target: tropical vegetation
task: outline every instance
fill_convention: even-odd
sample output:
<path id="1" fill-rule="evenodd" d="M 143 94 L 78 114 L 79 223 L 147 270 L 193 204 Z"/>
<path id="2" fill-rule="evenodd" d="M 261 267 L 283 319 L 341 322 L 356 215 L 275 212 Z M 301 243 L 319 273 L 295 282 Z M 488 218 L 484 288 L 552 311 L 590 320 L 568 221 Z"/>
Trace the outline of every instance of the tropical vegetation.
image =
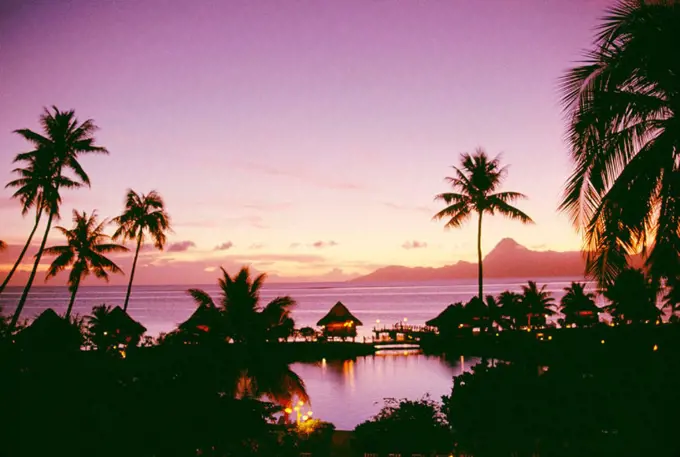
<path id="1" fill-rule="evenodd" d="M 122 214 L 112 220 L 118 227 L 112 236 L 114 240 L 120 239 L 124 241 L 131 240 L 137 242 L 124 303 L 123 310 L 127 311 L 132 285 L 134 278 L 140 250 L 147 236 L 152 239 L 155 249 L 163 250 L 166 240 L 166 233 L 170 231 L 170 217 L 166 211 L 164 202 L 159 193 L 153 190 L 147 194 L 139 194 L 130 188 L 126 194 L 125 208 Z"/>
<path id="2" fill-rule="evenodd" d="M 680 270 L 680 207 L 678 197 L 680 193 L 680 118 L 680 108 L 677 95 L 680 90 L 680 63 L 676 57 L 676 50 L 680 42 L 680 2 L 674 1 L 624 0 L 610 8 L 599 29 L 593 49 L 587 53 L 585 63 L 572 69 L 562 79 L 563 102 L 568 116 L 568 137 L 574 169 L 567 183 L 561 208 L 568 213 L 576 226 L 583 231 L 589 271 L 604 287 L 628 266 L 631 255 L 641 250 L 645 256 L 651 279 L 656 286 L 664 279 L 675 278 Z"/>
<path id="3" fill-rule="evenodd" d="M 32 145 L 32 151 L 18 153 L 13 162 L 25 164 L 25 169 L 18 169 L 19 179 L 10 183 L 10 187 L 18 187 L 21 192 L 18 197 L 25 207 L 32 194 L 37 212 L 47 210 L 47 224 L 28 279 L 18 303 L 10 324 L 10 331 L 15 328 L 19 319 L 37 272 L 53 220 L 59 216 L 58 211 L 61 202 L 59 192 L 62 188 L 77 187 L 90 184 L 89 177 L 79 162 L 80 155 L 94 153 L 109 153 L 106 149 L 95 144 L 94 133 L 98 128 L 90 118 L 80 124 L 73 111 L 61 111 L 56 106 L 40 115 L 41 134 L 28 129 L 21 129 L 14 131 Z M 72 179 L 66 176 L 67 171 L 73 174 Z M 24 197 L 23 190 L 24 186 L 29 186 Z"/>
<path id="4" fill-rule="evenodd" d="M 452 187 L 454 191 L 438 194 L 434 200 L 444 202 L 446 207 L 433 216 L 435 220 L 447 220 L 445 228 L 460 228 L 473 214 L 477 214 L 478 297 L 483 300 L 483 273 L 481 241 L 482 237 L 482 218 L 484 214 L 493 215 L 497 213 L 524 223 L 532 223 L 532 218 L 511 204 L 516 201 L 527 197 L 523 194 L 509 191 L 499 192 L 500 187 L 507 173 L 507 167 L 501 166 L 499 157 L 491 159 L 481 147 L 473 155 L 466 153 L 462 154 L 460 167 L 453 166 L 456 175 L 452 176 L 445 179 Z"/>
<path id="5" fill-rule="evenodd" d="M 68 320 L 71 313 L 78 289 L 83 279 L 91 274 L 108 282 L 110 273 L 122 274 L 122 270 L 104 254 L 120 252 L 125 252 L 129 250 L 124 246 L 108 242 L 109 236 L 104 233 L 104 228 L 108 221 L 98 222 L 96 212 L 92 212 L 89 216 L 86 212 L 80 213 L 74 210 L 73 215 L 74 228 L 69 229 L 59 226 L 55 228 L 66 237 L 67 244 L 48 247 L 44 249 L 44 254 L 56 256 L 51 263 L 46 275 L 47 280 L 70 267 L 68 286 L 71 296 L 65 316 Z"/>

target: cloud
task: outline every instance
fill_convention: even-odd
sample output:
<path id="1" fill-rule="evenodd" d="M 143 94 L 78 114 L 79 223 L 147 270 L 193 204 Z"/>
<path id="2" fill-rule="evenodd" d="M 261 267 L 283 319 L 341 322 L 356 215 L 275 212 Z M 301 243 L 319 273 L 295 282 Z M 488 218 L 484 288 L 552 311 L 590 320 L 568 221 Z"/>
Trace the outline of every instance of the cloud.
<path id="1" fill-rule="evenodd" d="M 322 241 L 318 241 L 314 242 L 311 246 L 318 249 L 323 248 L 337 246 L 337 242 L 331 240 L 331 241 L 326 242 Z"/>
<path id="2" fill-rule="evenodd" d="M 193 241 L 187 240 L 183 241 L 182 241 L 170 244 L 168 248 L 167 247 L 167 252 L 184 252 L 193 247 L 196 247 L 196 245 Z"/>
<path id="3" fill-rule="evenodd" d="M 430 213 L 434 214 L 433 210 L 425 206 L 411 205 L 405 205 L 394 203 L 387 202 L 383 202 L 383 205 L 389 208 L 402 211 L 409 211 L 425 213 Z"/>
<path id="4" fill-rule="evenodd" d="M 227 250 L 233 247 L 235 245 L 230 240 L 219 245 L 214 248 L 215 251 L 220 251 Z"/>
<path id="5" fill-rule="evenodd" d="M 415 249 L 426 248 L 428 243 L 414 240 L 412 241 L 406 241 L 402 246 L 402 248 L 407 249 Z"/>
<path id="6" fill-rule="evenodd" d="M 234 260 L 245 263 L 249 262 L 272 261 L 303 263 L 324 261 L 326 259 L 320 255 L 310 254 L 287 254 L 265 253 L 260 254 L 247 254 L 226 256 L 225 259 Z"/>
<path id="7" fill-rule="evenodd" d="M 235 164 L 236 167 L 246 170 L 253 171 L 272 176 L 278 176 L 291 178 L 297 181 L 303 181 L 311 185 L 318 187 L 337 190 L 355 190 L 353 191 L 365 190 L 365 187 L 351 182 L 334 180 L 328 176 L 319 176 L 306 173 L 301 170 L 288 170 L 250 162 L 243 162 Z"/>

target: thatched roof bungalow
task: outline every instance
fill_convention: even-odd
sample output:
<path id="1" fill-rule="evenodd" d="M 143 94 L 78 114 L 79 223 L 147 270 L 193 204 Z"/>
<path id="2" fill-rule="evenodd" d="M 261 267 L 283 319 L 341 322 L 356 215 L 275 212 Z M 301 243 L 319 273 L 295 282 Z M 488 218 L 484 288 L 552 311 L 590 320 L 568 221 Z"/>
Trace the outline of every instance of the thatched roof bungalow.
<path id="1" fill-rule="evenodd" d="M 351 313 L 345 305 L 338 301 L 325 316 L 316 323 L 322 328 L 323 335 L 327 337 L 338 337 L 342 338 L 351 337 L 356 337 L 356 327 L 364 324 Z"/>
<path id="2" fill-rule="evenodd" d="M 116 334 L 123 335 L 127 343 L 134 341 L 138 341 L 147 329 L 142 324 L 135 320 L 119 306 L 117 306 L 111 310 L 107 319 L 107 324 Z"/>
<path id="3" fill-rule="evenodd" d="M 190 337 L 189 339 L 191 340 L 202 337 L 209 334 L 215 334 L 219 329 L 222 316 L 220 310 L 213 306 L 200 305 L 188 319 L 178 325 L 178 329 L 181 335 Z"/>
<path id="4" fill-rule="evenodd" d="M 22 347 L 35 349 L 43 351 L 53 349 L 60 350 L 64 349 L 71 350 L 79 350 L 83 342 L 83 336 L 78 327 L 59 315 L 53 309 L 49 308 L 37 317 L 29 326 L 22 330 L 17 335 L 16 340 Z"/>

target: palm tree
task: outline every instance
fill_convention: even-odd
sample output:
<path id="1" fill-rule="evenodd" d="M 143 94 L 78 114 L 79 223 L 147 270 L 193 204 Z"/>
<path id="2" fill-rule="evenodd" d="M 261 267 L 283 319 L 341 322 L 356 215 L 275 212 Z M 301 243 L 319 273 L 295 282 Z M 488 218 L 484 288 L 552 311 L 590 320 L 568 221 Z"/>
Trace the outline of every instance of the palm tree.
<path id="1" fill-rule="evenodd" d="M 618 274 L 616 278 L 603 290 L 603 294 L 611 303 L 606 309 L 610 314 L 615 322 L 619 324 L 631 324 L 654 323 L 660 318 L 661 312 L 656 305 L 656 288 L 640 269 L 626 268 Z"/>
<path id="2" fill-rule="evenodd" d="M 137 193 L 131 189 L 128 189 L 124 212 L 112 220 L 119 226 L 113 236 L 114 240 L 120 239 L 125 240 L 136 240 L 137 244 L 123 309 L 127 310 L 139 252 L 145 238 L 145 232 L 151 237 L 157 249 L 163 250 L 166 240 L 166 232 L 170 230 L 170 219 L 165 209 L 163 199 L 157 192 L 153 190 L 146 195 Z"/>
<path id="3" fill-rule="evenodd" d="M 256 343 L 280 338 L 283 330 L 295 328 L 289 310 L 297 303 L 289 296 L 277 297 L 262 308 L 259 304 L 260 292 L 266 278 L 266 274 L 260 274 L 252 280 L 248 267 L 243 267 L 237 274 L 232 277 L 222 268 L 223 277 L 218 280 L 221 291 L 221 298 L 218 307 L 207 292 L 200 289 L 189 289 L 188 292 L 199 306 L 211 308 L 220 308 L 224 316 L 226 331 L 235 343 Z"/>
<path id="4" fill-rule="evenodd" d="M 55 180 L 51 188 L 51 192 L 44 195 L 44 201 L 41 205 L 47 205 L 49 209 L 47 223 L 44 235 L 35 258 L 34 264 L 25 287 L 18 303 L 10 324 L 10 332 L 15 328 L 21 314 L 35 277 L 54 218 L 59 216 L 57 212 L 59 205 L 58 193 L 61 186 L 65 171 L 69 170 L 74 173 L 80 185 L 90 185 L 90 179 L 78 161 L 80 154 L 99 153 L 109 154 L 105 148 L 95 145 L 94 133 L 98 128 L 91 119 L 79 123 L 73 110 L 61 111 L 57 107 L 52 107 L 52 112 L 46 109 L 40 117 L 40 123 L 44 134 L 37 133 L 29 129 L 22 129 L 14 131 L 30 143 L 35 149 L 17 155 L 13 161 L 18 162 L 39 163 L 49 169 L 48 176 L 53 176 Z"/>
<path id="5" fill-rule="evenodd" d="M 14 168 L 13 173 L 17 174 L 18 178 L 8 183 L 5 187 L 17 189 L 11 197 L 19 200 L 22 208 L 22 215 L 26 215 L 35 206 L 35 222 L 23 248 L 10 271 L 0 286 L 0 295 L 6 287 L 15 272 L 21 263 L 28 249 L 41 220 L 41 215 L 53 212 L 55 217 L 59 219 L 59 207 L 61 203 L 59 189 L 74 189 L 82 186 L 82 184 L 67 177 L 57 175 L 56 170 L 50 162 L 51 158 L 49 154 L 35 154 L 24 160 L 29 163 L 23 168 Z"/>
<path id="6" fill-rule="evenodd" d="M 528 328 L 541 326 L 545 326 L 546 321 L 546 317 L 555 314 L 552 308 L 554 300 L 551 293 L 545 290 L 547 286 L 545 284 L 539 289 L 535 281 L 529 281 L 527 286 L 522 286 L 522 304 L 526 312 L 525 318 L 527 323 Z M 534 322 L 532 323 L 532 317 Z"/>
<path id="7" fill-rule="evenodd" d="M 98 278 L 108 281 L 109 273 L 122 273 L 121 269 L 112 261 L 103 255 L 114 252 L 128 252 L 127 248 L 121 245 L 106 242 L 110 237 L 103 233 L 107 220 L 98 223 L 95 212 L 88 216 L 85 212 L 79 213 L 74 210 L 73 215 L 74 228 L 69 230 L 59 226 L 55 228 L 67 238 L 67 245 L 49 247 L 44 250 L 46 254 L 56 256 L 47 272 L 46 280 L 71 266 L 68 283 L 71 296 L 65 316 L 66 318 L 70 317 L 78 288 L 82 280 L 91 273 Z"/>
<path id="8" fill-rule="evenodd" d="M 575 325 L 580 327 L 585 326 L 592 325 L 598 322 L 598 314 L 600 311 L 595 302 L 595 293 L 585 292 L 585 283 L 572 282 L 570 286 L 564 288 L 565 293 L 560 302 L 562 314 L 565 316 L 564 321 L 565 326 Z"/>
<path id="9" fill-rule="evenodd" d="M 601 287 L 605 287 L 627 266 L 629 255 L 642 249 L 654 283 L 674 277 L 680 269 L 680 237 L 677 229 L 680 222 L 680 208 L 677 197 L 680 193 L 680 171 L 678 164 L 680 153 L 680 112 L 677 95 L 680 90 L 680 62 L 676 56 L 680 23 L 680 5 L 678 1 L 623 0 L 608 10 L 596 38 L 595 49 L 588 53 L 585 64 L 571 69 L 563 78 L 563 102 L 569 117 L 569 138 L 574 170 L 567 183 L 560 208 L 568 213 L 577 227 L 584 231 L 588 272 L 597 278 Z"/>
<path id="10" fill-rule="evenodd" d="M 440 194 L 435 197 L 435 201 L 443 201 L 448 206 L 434 216 L 435 221 L 447 218 L 446 228 L 458 228 L 471 217 L 472 213 L 476 213 L 478 217 L 477 246 L 478 262 L 478 298 L 483 299 L 483 275 L 481 241 L 482 217 L 484 213 L 491 215 L 498 213 L 510 218 L 519 220 L 524 223 L 529 223 L 533 222 L 529 216 L 510 204 L 519 199 L 527 198 L 523 194 L 515 192 L 496 192 L 500 186 L 507 172 L 507 167 L 501 167 L 499 158 L 490 159 L 484 150 L 480 148 L 472 155 L 466 153 L 461 155 L 461 168 L 452 167 L 455 171 L 455 177 L 447 177 L 446 181 L 452 185 L 454 192 Z"/>
<path id="11" fill-rule="evenodd" d="M 487 321 L 488 325 L 487 332 L 491 333 L 493 331 L 494 325 L 499 329 L 508 328 L 510 324 L 507 313 L 503 306 L 503 303 L 495 297 L 491 295 L 487 295 L 486 299 Z"/>
<path id="12" fill-rule="evenodd" d="M 522 302 L 522 295 L 511 291 L 504 291 L 498 295 L 498 302 L 502 309 L 505 316 L 508 317 L 513 329 L 518 329 L 521 325 L 522 321 L 526 319 L 527 313 Z"/>

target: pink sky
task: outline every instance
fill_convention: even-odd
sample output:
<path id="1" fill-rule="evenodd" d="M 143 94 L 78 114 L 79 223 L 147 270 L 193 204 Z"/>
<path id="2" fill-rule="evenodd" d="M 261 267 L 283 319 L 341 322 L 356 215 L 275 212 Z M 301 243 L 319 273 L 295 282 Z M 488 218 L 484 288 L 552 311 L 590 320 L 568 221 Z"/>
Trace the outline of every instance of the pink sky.
<path id="1" fill-rule="evenodd" d="M 174 222 L 175 253 L 149 254 L 145 264 L 187 272 L 187 277 L 211 278 L 219 264 L 231 269 L 244 262 L 281 276 L 318 276 L 339 279 L 390 264 L 438 266 L 475 258 L 475 223 L 450 233 L 430 218 L 438 208 L 432 196 L 447 189 L 442 180 L 461 153 L 482 146 L 511 165 L 505 188 L 526 193 L 530 199 L 520 205 L 537 223 L 529 227 L 497 217 L 485 221 L 483 247 L 487 251 L 506 236 L 534 249 L 576 250 L 581 242 L 565 216 L 556 213 L 562 186 L 570 170 L 556 80 L 591 42 L 593 28 L 608 1 L 431 0 L 255 1 L 9 1 L 0 6 L 0 180 L 9 182 L 12 157 L 27 147 L 12 129 L 35 128 L 43 105 L 75 110 L 81 119 L 93 118 L 101 128 L 96 138 L 112 155 L 83 158 L 82 163 L 91 176 L 92 189 L 66 195 L 62 223 L 69 226 L 72 207 L 113 217 L 121 211 L 125 189 L 161 191 Z M 30 217 L 24 220 L 5 189 L 0 191 L 0 238 L 12 244 L 22 244 L 31 226 Z M 121 259 L 121 267 L 129 270 L 129 260 Z M 225 242 L 230 249 L 214 250 Z"/>

